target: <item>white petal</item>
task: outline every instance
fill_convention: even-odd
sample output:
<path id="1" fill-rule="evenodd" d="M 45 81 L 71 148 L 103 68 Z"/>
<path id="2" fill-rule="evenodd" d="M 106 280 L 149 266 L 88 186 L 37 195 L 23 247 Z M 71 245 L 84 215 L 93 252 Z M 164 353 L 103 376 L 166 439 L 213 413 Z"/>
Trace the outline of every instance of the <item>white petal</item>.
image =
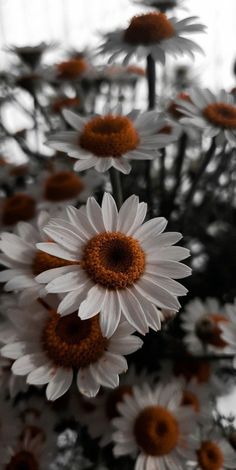
<path id="1" fill-rule="evenodd" d="M 125 290 L 118 291 L 118 295 L 120 302 L 122 312 L 127 320 L 136 330 L 142 334 L 146 334 L 148 331 L 148 326 L 146 318 L 142 306 L 138 300 L 132 292 L 128 289 L 123 289 Z"/>
<path id="2" fill-rule="evenodd" d="M 48 383 L 52 377 L 53 368 L 51 364 L 46 364 L 34 370 L 28 375 L 27 379 L 27 383 L 33 385 L 44 385 Z"/>
<path id="3" fill-rule="evenodd" d="M 47 388 L 46 389 L 46 395 L 48 400 L 53 401 L 54 401 L 60 397 L 65 394 L 70 387 L 72 383 L 73 377 L 73 373 L 72 369 L 58 368 L 55 373 L 53 377 L 48 384 Z"/>
<path id="4" fill-rule="evenodd" d="M 100 385 L 95 379 L 89 368 L 81 368 L 78 373 L 77 376 L 77 386 L 79 391 L 84 395 L 90 398 L 92 398 L 96 396 L 100 388 Z"/>
<path id="5" fill-rule="evenodd" d="M 117 209 L 116 204 L 113 197 L 108 193 L 105 193 L 103 197 L 102 206 L 102 212 L 104 225 L 106 230 L 109 231 L 116 231 L 117 225 L 117 221 L 118 213 Z"/>
<path id="6" fill-rule="evenodd" d="M 116 292 L 107 290 L 103 305 L 100 311 L 100 325 L 102 333 L 105 337 L 110 338 L 114 333 L 120 321 L 121 313 L 120 303 Z"/>
<path id="7" fill-rule="evenodd" d="M 64 249 L 55 243 L 50 243 L 44 242 L 46 243 L 38 243 L 36 246 L 38 250 L 45 252 L 53 256 L 70 261 L 78 261 L 78 257 L 74 254 Z"/>
<path id="8" fill-rule="evenodd" d="M 65 119 L 75 130 L 82 131 L 86 123 L 86 122 L 82 117 L 75 113 L 69 110 L 66 110 L 66 109 L 62 111 L 62 113 Z"/>
<path id="9" fill-rule="evenodd" d="M 97 202 L 94 197 L 90 197 L 87 202 L 86 207 L 88 217 L 92 225 L 97 232 L 106 232 L 105 228 L 102 215 L 102 210 L 98 203 Z"/>
<path id="10" fill-rule="evenodd" d="M 105 289 L 97 285 L 94 285 L 89 291 L 87 296 L 86 298 L 82 303 L 79 308 L 79 317 L 84 320 L 92 317 L 98 313 L 99 313 L 103 305 L 105 299 L 106 291 Z"/>

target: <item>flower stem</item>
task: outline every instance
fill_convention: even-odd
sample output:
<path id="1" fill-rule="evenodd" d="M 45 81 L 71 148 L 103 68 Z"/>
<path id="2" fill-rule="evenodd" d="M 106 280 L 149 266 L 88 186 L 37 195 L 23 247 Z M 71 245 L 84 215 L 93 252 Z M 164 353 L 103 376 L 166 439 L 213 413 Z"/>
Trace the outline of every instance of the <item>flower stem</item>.
<path id="1" fill-rule="evenodd" d="M 148 109 L 151 110 L 155 108 L 156 92 L 156 69 L 155 62 L 152 56 L 149 54 L 147 57 L 147 64 L 146 71 L 147 75 L 148 95 Z M 145 164 L 146 191 L 147 196 L 147 200 L 149 207 L 151 217 L 153 214 L 152 187 L 151 172 L 152 166 L 151 161 L 146 161 Z"/>
<path id="2" fill-rule="evenodd" d="M 113 195 L 117 205 L 118 209 L 120 208 L 123 202 L 123 193 L 122 188 L 120 175 L 119 171 L 114 168 L 110 168 L 109 170 L 110 180 L 111 182 Z"/>
<path id="3" fill-rule="evenodd" d="M 204 173 L 211 159 L 215 152 L 216 146 L 215 139 L 213 139 L 210 147 L 206 153 L 201 164 L 198 172 L 188 194 L 186 198 L 186 203 L 188 207 L 191 203 L 202 176 Z"/>

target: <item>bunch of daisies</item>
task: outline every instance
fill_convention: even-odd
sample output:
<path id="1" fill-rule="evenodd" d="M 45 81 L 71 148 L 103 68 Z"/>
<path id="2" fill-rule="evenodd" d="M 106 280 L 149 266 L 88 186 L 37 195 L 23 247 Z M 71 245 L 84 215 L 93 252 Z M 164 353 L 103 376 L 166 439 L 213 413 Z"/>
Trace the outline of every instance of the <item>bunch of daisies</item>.
<path id="1" fill-rule="evenodd" d="M 11 47 L 7 50 L 19 61 L 0 81 L 0 105 L 17 106 L 35 122 L 32 128 L 9 131 L 3 115 L 0 136 L 7 150 L 0 158 L 0 280 L 2 288 L 0 307 L 1 320 L 0 337 L 0 462 L 2 470 L 58 470 L 64 468 L 159 470 L 221 470 L 236 469 L 236 424 L 234 416 L 225 411 L 224 397 L 233 394 L 236 363 L 236 314 L 233 247 L 235 243 L 234 221 L 236 198 L 235 185 L 236 113 L 235 94 L 228 89 L 215 93 L 197 86 L 186 87 L 167 65 L 169 56 L 176 58 L 185 54 L 193 58 L 202 48 L 188 36 L 204 32 L 205 28 L 194 15 L 180 19 L 171 14 L 186 6 L 182 0 L 136 0 L 135 4 L 145 9 L 122 28 L 105 34 L 101 45 L 94 51 L 68 50 L 63 59 L 49 66 L 44 65 L 44 55 L 58 45 L 42 43 L 29 47 Z M 140 110 L 140 81 L 146 79 L 148 91 L 148 110 Z M 108 63 L 94 64 L 94 56 Z M 161 77 L 155 76 L 158 69 L 164 69 Z M 139 60 L 144 60 L 146 68 L 140 67 Z"/>

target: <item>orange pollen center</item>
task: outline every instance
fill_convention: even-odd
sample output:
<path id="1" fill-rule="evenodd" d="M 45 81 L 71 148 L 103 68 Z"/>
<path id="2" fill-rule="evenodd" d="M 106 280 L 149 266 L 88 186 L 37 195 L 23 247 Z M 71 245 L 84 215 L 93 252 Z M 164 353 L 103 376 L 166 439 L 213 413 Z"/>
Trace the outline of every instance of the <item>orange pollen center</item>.
<path id="1" fill-rule="evenodd" d="M 112 156 L 117 158 L 130 151 L 136 149 L 139 142 L 139 136 L 130 119 L 123 116 L 118 116 L 109 115 L 102 117 L 96 117 L 90 120 L 85 126 L 79 138 L 79 145 L 84 149 L 99 157 L 107 157 Z"/>
<path id="2" fill-rule="evenodd" d="M 93 237 L 85 246 L 83 259 L 81 264 L 83 268 L 94 282 L 94 283 L 99 284 L 108 289 L 124 289 L 131 286 L 140 278 L 144 271 L 145 267 L 145 255 L 138 241 L 129 236 L 124 235 L 119 232 L 105 232 Z"/>
<path id="3" fill-rule="evenodd" d="M 176 376 L 184 376 L 188 382 L 193 378 L 197 379 L 198 383 L 204 383 L 208 382 L 211 372 L 211 367 L 208 361 L 190 357 L 185 359 L 181 359 L 175 362 L 174 365 L 173 371 Z"/>
<path id="4" fill-rule="evenodd" d="M 36 210 L 36 202 L 30 195 L 18 193 L 6 199 L 4 202 L 2 210 L 2 219 L 4 224 L 9 225 L 13 225 L 20 221 L 24 221 L 31 220 L 35 216 Z"/>
<path id="5" fill-rule="evenodd" d="M 215 442 L 208 441 L 204 441 L 201 446 L 201 447 L 197 452 L 198 462 L 202 470 L 221 470 L 223 467 L 224 462 L 224 458 L 223 454 L 221 450 Z"/>
<path id="6" fill-rule="evenodd" d="M 75 198 L 81 193 L 84 188 L 84 184 L 80 178 L 72 172 L 68 171 L 63 171 L 52 175 L 45 181 L 44 192 L 44 196 L 47 200 L 55 202 L 62 201 Z"/>
<path id="7" fill-rule="evenodd" d="M 134 434 L 138 445 L 143 450 L 145 454 L 153 456 L 162 456 L 168 454 L 176 447 L 179 437 L 179 427 L 175 418 L 167 409 L 157 406 L 151 406 L 144 409 L 138 416 L 134 424 Z"/>
<path id="8" fill-rule="evenodd" d="M 71 108 L 78 107 L 80 106 L 80 102 L 79 98 L 58 98 L 53 102 L 52 107 L 53 112 L 57 114 L 61 112 L 62 109 L 67 108 Z"/>
<path id="9" fill-rule="evenodd" d="M 142 68 L 138 66 L 132 65 L 128 65 L 126 69 L 128 73 L 137 75 L 141 76 L 145 76 L 146 75 L 146 71 Z"/>
<path id="10" fill-rule="evenodd" d="M 203 116 L 209 121 L 216 126 L 223 127 L 221 128 L 228 129 L 236 129 L 236 106 L 234 105 L 223 103 L 214 103 L 209 105 L 203 109 Z"/>
<path id="11" fill-rule="evenodd" d="M 15 454 L 7 465 L 5 470 L 39 470 L 39 466 L 34 456 L 31 452 L 23 450 Z"/>
<path id="12" fill-rule="evenodd" d="M 102 336 L 99 321 L 99 316 L 97 315 L 90 319 L 86 320 L 81 320 L 75 312 L 69 315 L 62 317 L 54 311 L 50 311 L 48 320 L 43 330 L 42 339 L 43 347 L 47 355 L 56 366 L 65 368 L 72 367 L 76 369 L 86 367 L 98 361 L 103 355 L 108 345 L 108 340 Z"/>
<path id="13" fill-rule="evenodd" d="M 87 69 L 88 67 L 86 61 L 82 58 L 76 58 L 78 59 L 73 59 L 66 61 L 64 61 L 57 65 L 57 69 L 59 78 L 68 79 L 74 79 L 78 77 L 84 73 Z"/>
<path id="14" fill-rule="evenodd" d="M 223 315 L 215 314 L 208 314 L 210 315 L 205 315 L 197 322 L 196 327 L 196 334 L 200 340 L 204 343 L 220 348 L 224 348 L 227 344 L 221 337 L 221 330 L 219 326 L 220 323 L 227 323 L 228 321 Z"/>
<path id="15" fill-rule="evenodd" d="M 33 259 L 32 270 L 33 274 L 36 276 L 47 270 L 64 266 L 67 266 L 72 265 L 77 263 L 59 258 L 41 251 L 37 251 L 34 260 Z"/>
<path id="16" fill-rule="evenodd" d="M 132 387 L 127 385 L 123 385 L 118 387 L 114 390 L 110 392 L 108 398 L 106 402 L 106 411 L 107 417 L 111 420 L 114 418 L 119 416 L 119 412 L 117 408 L 117 406 L 123 399 L 125 395 L 129 395 L 131 396 L 133 394 Z"/>
<path id="17" fill-rule="evenodd" d="M 184 390 L 183 392 L 182 401 L 182 405 L 185 406 L 191 406 L 194 410 L 194 411 L 198 413 L 200 410 L 200 403 L 196 395 L 190 391 L 188 390 Z"/>
<path id="18" fill-rule="evenodd" d="M 185 115 L 179 110 L 180 105 L 174 101 L 169 105 L 168 111 L 175 119 L 179 119 Z M 176 98 L 176 99 L 185 101 L 191 103 L 191 99 L 189 95 L 187 93 L 181 92 L 183 93 L 178 94 Z"/>
<path id="19" fill-rule="evenodd" d="M 129 44 L 134 45 L 148 45 L 152 44 L 159 43 L 164 40 L 171 38 L 175 35 L 175 30 L 171 23 L 168 19 L 166 15 L 162 13 L 155 13 L 149 13 L 133 17 L 128 27 L 125 31 L 124 36 L 124 41 Z"/>

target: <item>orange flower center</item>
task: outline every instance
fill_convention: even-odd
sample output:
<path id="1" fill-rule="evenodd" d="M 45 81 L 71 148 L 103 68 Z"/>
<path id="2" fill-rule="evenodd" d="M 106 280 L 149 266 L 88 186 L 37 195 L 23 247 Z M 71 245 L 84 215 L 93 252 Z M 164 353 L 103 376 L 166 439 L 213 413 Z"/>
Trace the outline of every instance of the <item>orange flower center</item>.
<path id="1" fill-rule="evenodd" d="M 82 75 L 86 70 L 87 70 L 88 66 L 86 62 L 83 58 L 75 58 L 77 59 L 73 59 L 66 61 L 64 61 L 57 65 L 58 77 L 64 79 L 75 79 Z"/>
<path id="2" fill-rule="evenodd" d="M 174 101 L 169 105 L 168 110 L 168 112 L 177 120 L 184 116 L 184 115 L 178 108 L 181 106 L 175 101 Z M 191 103 L 191 100 L 190 96 L 186 93 L 182 92 L 177 95 L 176 99 L 185 101 Z"/>
<path id="3" fill-rule="evenodd" d="M 126 69 L 128 73 L 137 75 L 141 76 L 145 76 L 146 74 L 145 70 L 141 67 L 134 65 L 128 65 Z"/>
<path id="4" fill-rule="evenodd" d="M 134 45 L 148 45 L 152 44 L 159 43 L 164 40 L 171 38 L 175 35 L 175 31 L 171 23 L 168 19 L 164 13 L 149 13 L 133 17 L 128 27 L 125 31 L 124 36 L 124 41 L 129 44 Z"/>
<path id="5" fill-rule="evenodd" d="M 59 98 L 55 100 L 52 105 L 52 109 L 54 113 L 58 114 L 65 108 L 73 108 L 78 107 L 80 106 L 80 102 L 79 98 Z"/>
<path id="6" fill-rule="evenodd" d="M 134 434 L 138 445 L 143 450 L 145 454 L 153 456 L 162 456 L 168 454 L 176 447 L 179 437 L 179 427 L 175 418 L 167 409 L 157 406 L 151 406 L 144 409 L 138 416 L 134 424 Z"/>
<path id="7" fill-rule="evenodd" d="M 108 340 L 102 336 L 99 321 L 99 316 L 97 315 L 88 320 L 81 320 L 75 312 L 69 315 L 62 317 L 54 311 L 50 311 L 48 320 L 44 328 L 42 338 L 43 347 L 50 360 L 57 366 L 66 368 L 71 367 L 78 369 L 89 366 L 89 365 L 98 361 L 104 353 L 108 345 Z"/>
<path id="8" fill-rule="evenodd" d="M 236 129 L 236 106 L 234 105 L 223 103 L 214 103 L 209 105 L 203 109 L 203 116 L 214 125 L 217 126 L 221 127 L 225 129 Z"/>
<path id="9" fill-rule="evenodd" d="M 228 321 L 223 315 L 215 314 L 208 314 L 210 315 L 205 315 L 197 322 L 196 327 L 196 334 L 202 342 L 219 348 L 223 348 L 228 344 L 221 338 L 221 330 L 219 326 L 220 323 L 227 323 Z"/>
<path id="10" fill-rule="evenodd" d="M 30 195 L 18 193 L 6 199 L 3 204 L 2 213 L 2 220 L 4 224 L 9 225 L 13 225 L 20 221 L 27 221 L 31 219 L 35 216 L 36 210 L 36 202 Z"/>
<path id="11" fill-rule="evenodd" d="M 84 184 L 80 178 L 72 172 L 68 171 L 63 171 L 52 175 L 48 177 L 45 182 L 44 189 L 44 196 L 47 200 L 55 202 L 64 201 L 70 199 L 76 198 L 80 194 L 84 188 Z"/>
<path id="12" fill-rule="evenodd" d="M 107 157 L 112 156 L 117 158 L 130 151 L 134 150 L 137 146 L 139 142 L 139 136 L 130 119 L 126 117 L 109 115 L 102 117 L 96 117 L 90 120 L 85 126 L 79 138 L 79 145 L 84 149 L 99 157 Z"/>
<path id="13" fill-rule="evenodd" d="M 93 237 L 85 246 L 83 259 L 81 265 L 95 283 L 99 284 L 108 289 L 124 289 L 133 285 L 141 276 L 144 271 L 145 265 L 145 255 L 138 241 L 129 236 L 124 235 L 119 232 L 105 232 Z"/>
<path id="14" fill-rule="evenodd" d="M 197 379 L 198 383 L 204 383 L 208 382 L 211 372 L 210 363 L 205 360 L 190 357 L 186 357 L 186 358 L 178 360 L 174 363 L 173 370 L 175 376 L 184 376 L 188 382 L 193 378 Z"/>
<path id="15" fill-rule="evenodd" d="M 24 450 L 15 454 L 7 465 L 5 470 L 39 470 L 39 466 L 34 456 L 31 452 L 25 451 Z"/>
<path id="16" fill-rule="evenodd" d="M 72 265 L 77 263 L 59 258 L 41 251 L 37 251 L 34 260 L 33 259 L 32 270 L 33 274 L 36 276 L 47 270 L 64 266 L 67 266 Z"/>
<path id="17" fill-rule="evenodd" d="M 209 441 L 204 441 L 201 446 L 201 447 L 197 452 L 198 462 L 200 466 L 203 470 L 221 470 L 223 467 L 224 462 L 224 458 L 223 454 L 221 450 L 216 443 Z"/>
<path id="18" fill-rule="evenodd" d="M 123 385 L 118 387 L 110 393 L 106 402 L 106 411 L 107 417 L 111 420 L 114 418 L 119 416 L 119 412 L 118 411 L 117 406 L 123 399 L 125 395 L 131 395 L 133 394 L 132 387 L 127 385 Z"/>
<path id="19" fill-rule="evenodd" d="M 184 390 L 183 392 L 182 401 L 182 405 L 185 406 L 190 406 L 195 410 L 193 411 L 199 412 L 200 410 L 200 403 L 197 396 L 189 390 Z"/>

